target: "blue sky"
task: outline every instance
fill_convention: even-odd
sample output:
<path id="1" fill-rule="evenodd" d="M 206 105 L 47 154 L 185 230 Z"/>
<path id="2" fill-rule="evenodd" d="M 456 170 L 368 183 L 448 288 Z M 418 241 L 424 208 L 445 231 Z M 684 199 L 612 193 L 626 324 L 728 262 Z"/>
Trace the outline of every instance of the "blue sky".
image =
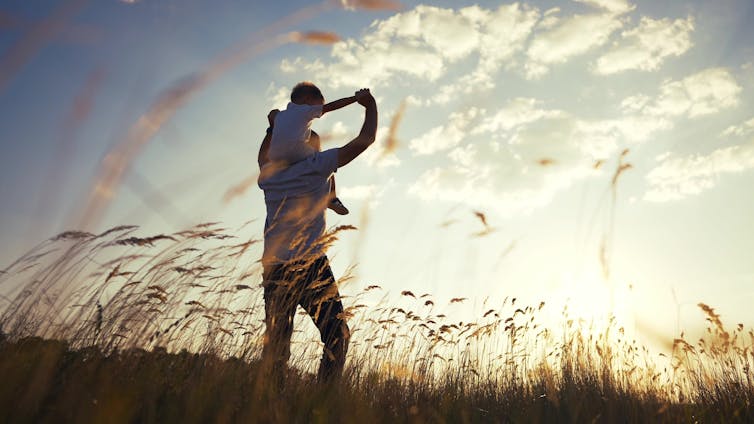
<path id="1" fill-rule="evenodd" d="M 665 332 L 676 327 L 675 303 L 682 303 L 682 327 L 702 320 L 691 305 L 703 301 L 719 308 L 732 321 L 751 320 L 746 308 L 754 299 L 754 268 L 749 256 L 754 247 L 752 184 L 754 180 L 754 29 L 750 27 L 754 6 L 746 0 L 660 2 L 617 0 L 498 2 L 403 2 L 401 10 L 346 10 L 336 3 L 292 2 L 108 0 L 95 2 L 9 1 L 0 8 L 0 61 L 59 14 L 57 9 L 68 4 L 74 12 L 39 43 L 0 89 L 0 199 L 0 261 L 6 264 L 40 240 L 75 225 L 105 159 L 156 100 L 182 78 L 202 72 L 240 46 L 259 49 L 191 94 L 135 155 L 94 230 L 120 224 L 140 224 L 146 233 L 175 231 L 199 221 L 245 222 L 265 215 L 260 191 L 254 186 L 227 203 L 222 198 L 229 188 L 254 175 L 256 154 L 270 108 L 283 107 L 291 86 L 302 79 L 316 82 L 329 100 L 350 95 L 359 87 L 371 87 L 381 109 L 378 142 L 369 153 L 337 173 L 340 195 L 353 212 L 347 217 L 328 216 L 329 224 L 358 224 L 360 231 L 348 235 L 332 250 L 336 274 L 358 262 L 353 289 L 375 283 L 397 292 L 404 289 L 473 299 L 518 295 L 533 301 L 574 299 L 588 313 L 620 297 L 627 321 L 653 322 Z M 327 116 L 313 126 L 336 146 L 358 133 L 362 111 L 355 105 Z M 313 30 L 335 32 L 342 41 L 332 45 L 275 42 L 280 35 Z M 401 103 L 406 104 L 395 151 L 382 154 L 387 129 Z M 633 167 L 619 176 L 614 204 L 610 183 L 624 149 L 630 150 L 622 160 Z M 604 279 L 598 252 L 606 236 L 610 275 Z M 480 238 L 473 235 L 485 229 L 474 212 L 483 212 L 492 231 Z M 77 99 L 92 106 L 74 118 Z"/>

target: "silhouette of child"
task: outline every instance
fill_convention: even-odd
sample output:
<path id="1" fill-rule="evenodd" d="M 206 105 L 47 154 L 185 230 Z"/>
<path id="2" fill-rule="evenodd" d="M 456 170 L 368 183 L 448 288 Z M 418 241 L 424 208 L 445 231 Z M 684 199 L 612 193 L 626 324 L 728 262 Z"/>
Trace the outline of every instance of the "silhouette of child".
<path id="1" fill-rule="evenodd" d="M 273 124 L 268 155 L 269 159 L 279 163 L 292 164 L 305 159 L 313 155 L 321 149 L 319 137 L 310 137 L 312 121 L 328 112 L 342 108 L 355 102 L 368 91 L 364 90 L 357 91 L 354 96 L 344 98 L 325 104 L 321 91 L 312 82 L 301 82 L 293 88 L 287 108 L 281 111 L 276 109 L 270 112 Z M 341 215 L 349 214 L 348 210 L 338 198 L 335 189 L 334 175 L 330 180 L 330 188 L 331 198 L 327 207 Z"/>

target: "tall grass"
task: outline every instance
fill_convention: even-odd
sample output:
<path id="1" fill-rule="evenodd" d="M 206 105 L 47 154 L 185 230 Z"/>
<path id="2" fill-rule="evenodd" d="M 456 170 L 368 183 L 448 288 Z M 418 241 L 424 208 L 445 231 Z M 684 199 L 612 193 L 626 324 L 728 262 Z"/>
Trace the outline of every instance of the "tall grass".
<path id="1" fill-rule="evenodd" d="M 1 311 L 0 373 L 6 383 L 0 391 L 0 414 L 5 421 L 146 422 L 185 421 L 319 422 L 388 421 L 443 422 L 506 421 L 754 421 L 752 367 L 754 360 L 754 332 L 739 325 L 729 330 L 710 306 L 699 304 L 708 321 L 707 333 L 695 343 L 679 335 L 665 364 L 628 335 L 614 319 L 602 327 L 570 317 L 567 309 L 558 328 L 540 322 L 548 304 L 522 305 L 509 298 L 480 312 L 475 320 L 463 323 L 438 311 L 441 301 L 428 294 L 401 292 L 401 305 L 391 304 L 383 289 L 374 285 L 343 299 L 353 336 L 345 374 L 338 386 L 319 386 L 310 374 L 321 352 L 321 344 L 299 314 L 287 384 L 280 390 L 268 385 L 257 371 L 264 327 L 259 238 L 244 237 L 248 223 L 230 231 L 213 222 L 172 234 L 137 236 L 137 227 L 120 226 L 99 234 L 67 231 L 41 244 L 0 273 L 3 306 Z M 331 241 L 345 228 L 336 228 L 326 238 Z"/>

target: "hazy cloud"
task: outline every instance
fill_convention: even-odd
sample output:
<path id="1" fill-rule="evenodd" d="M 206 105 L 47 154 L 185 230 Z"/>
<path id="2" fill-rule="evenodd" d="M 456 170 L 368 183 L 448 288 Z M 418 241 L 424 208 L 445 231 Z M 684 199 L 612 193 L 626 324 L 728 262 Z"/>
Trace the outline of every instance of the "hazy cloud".
<path id="1" fill-rule="evenodd" d="M 745 136 L 754 133 L 754 118 L 752 118 L 739 125 L 734 125 L 729 127 L 723 131 L 722 135 L 727 136 Z"/>
<path id="2" fill-rule="evenodd" d="M 419 154 L 434 154 L 447 151 L 444 157 L 434 156 L 445 164 L 424 171 L 409 189 L 409 193 L 426 200 L 434 199 L 472 204 L 476 207 L 493 209 L 507 216 L 528 212 L 549 203 L 555 194 L 584 178 L 601 175 L 594 167 L 595 161 L 609 159 L 630 144 L 642 144 L 654 139 L 658 132 L 672 129 L 678 120 L 698 117 L 734 106 L 739 100 L 740 88 L 727 70 L 714 67 L 674 81 L 670 79 L 661 83 L 654 95 L 639 94 L 620 101 L 618 116 L 605 119 L 587 119 L 567 111 L 548 107 L 540 100 L 532 98 L 513 98 L 491 115 L 482 110 L 470 125 L 467 116 L 456 114 L 448 124 L 434 128 L 412 142 L 412 149 Z M 704 167 L 705 159 L 696 157 L 664 162 L 649 178 L 652 188 L 646 198 L 656 200 L 665 197 L 698 192 L 713 183 L 715 174 L 749 167 L 746 157 L 750 149 L 733 148 L 717 152 L 708 159 L 716 165 Z M 729 132 L 745 131 L 746 123 L 739 127 L 733 127 Z"/>
<path id="3" fill-rule="evenodd" d="M 409 144 L 410 149 L 419 155 L 425 155 L 432 154 L 436 152 L 446 150 L 459 144 L 467 135 L 474 120 L 484 113 L 484 109 L 471 108 L 464 112 L 451 113 L 447 123 L 433 128 L 421 136 L 411 140 Z"/>
<path id="4" fill-rule="evenodd" d="M 563 113 L 544 115 L 541 119 L 512 127 L 501 140 L 491 142 L 482 138 L 467 138 L 448 150 L 440 164 L 423 172 L 408 190 L 409 194 L 425 200 L 441 200 L 453 202 L 463 202 L 471 206 L 509 216 L 526 213 L 549 203 L 557 192 L 572 185 L 575 181 L 596 174 L 592 167 L 593 161 L 582 146 L 584 134 L 578 127 L 578 119 Z M 553 159 L 550 165 L 542 166 L 540 161 L 544 158 Z"/>
<path id="5" fill-rule="evenodd" d="M 554 117 L 562 115 L 562 111 L 539 108 L 542 102 L 532 98 L 517 98 L 509 101 L 507 105 L 492 116 L 484 119 L 480 126 L 473 130 L 474 134 L 488 132 L 493 133 L 503 131 L 509 131 L 519 126 L 534 122 L 544 118 Z"/>
<path id="6" fill-rule="evenodd" d="M 546 169 L 542 167 L 529 169 L 528 177 L 524 178 L 505 168 L 506 163 L 491 167 L 487 161 L 472 167 L 467 167 L 459 163 L 455 166 L 443 167 L 436 167 L 422 173 L 415 183 L 409 187 L 408 193 L 424 200 L 431 201 L 438 200 L 464 204 L 490 212 L 494 212 L 506 217 L 529 213 L 550 203 L 555 193 L 573 184 L 574 181 L 590 173 L 586 168 L 576 168 L 558 167 Z M 514 166 L 514 171 L 522 171 L 521 166 Z M 472 158 L 479 158 L 478 154 L 474 152 Z M 468 152 L 456 157 L 464 157 Z"/>
<path id="7" fill-rule="evenodd" d="M 364 162 L 371 168 L 387 168 L 399 166 L 401 162 L 395 152 L 387 152 L 387 139 L 389 132 L 389 127 L 382 126 L 378 128 L 377 137 L 374 144 L 360 156 L 355 160 Z"/>
<path id="8" fill-rule="evenodd" d="M 338 197 L 345 200 L 370 200 L 373 202 L 380 199 L 389 185 L 392 185 L 392 180 L 384 184 L 369 184 L 350 186 L 344 186 L 338 187 Z"/>
<path id="9" fill-rule="evenodd" d="M 754 168 L 754 139 L 747 144 L 720 148 L 706 155 L 694 154 L 682 157 L 671 154 L 661 155 L 658 159 L 659 164 L 645 176 L 649 186 L 644 198 L 645 200 L 656 202 L 679 200 L 691 195 L 696 195 L 712 188 L 718 183 L 721 177 L 727 174 L 736 174 Z"/>

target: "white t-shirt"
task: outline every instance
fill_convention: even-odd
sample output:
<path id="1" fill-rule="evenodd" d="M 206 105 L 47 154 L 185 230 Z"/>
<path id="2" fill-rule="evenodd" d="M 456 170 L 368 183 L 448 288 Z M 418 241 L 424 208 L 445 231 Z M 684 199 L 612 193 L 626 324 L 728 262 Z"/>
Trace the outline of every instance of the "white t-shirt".
<path id="1" fill-rule="evenodd" d="M 329 197 L 330 184 L 329 177 L 337 171 L 338 148 L 333 148 L 313 155 L 290 166 L 272 171 L 276 165 L 269 162 L 262 168 L 258 182 L 259 187 L 265 192 L 266 216 L 264 238 L 264 251 L 262 260 L 264 264 L 283 263 L 325 255 L 326 246 L 321 243 L 326 228 L 325 214 Z"/>
<path id="2" fill-rule="evenodd" d="M 297 104 L 289 102 L 286 109 L 278 113 L 275 119 L 268 154 L 270 160 L 292 164 L 312 155 L 316 150 L 308 142 L 311 132 L 311 126 L 313 119 L 322 117 L 322 105 Z"/>

